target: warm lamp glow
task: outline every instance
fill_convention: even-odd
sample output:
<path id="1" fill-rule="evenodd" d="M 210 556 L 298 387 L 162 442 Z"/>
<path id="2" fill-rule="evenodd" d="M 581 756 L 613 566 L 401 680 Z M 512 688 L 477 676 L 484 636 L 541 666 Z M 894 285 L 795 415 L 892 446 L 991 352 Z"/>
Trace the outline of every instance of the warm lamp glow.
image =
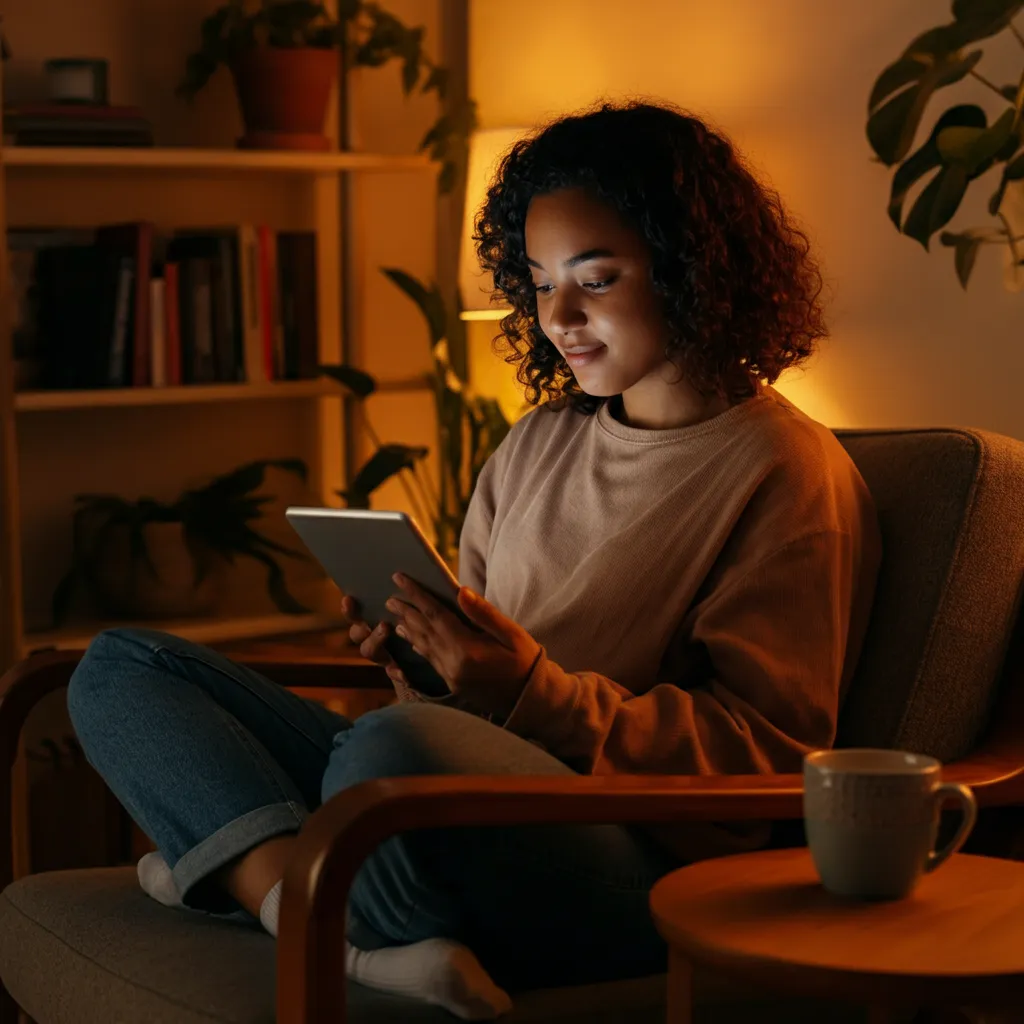
<path id="1" fill-rule="evenodd" d="M 499 128 L 476 132 L 471 138 L 466 181 L 466 203 L 459 261 L 459 287 L 464 311 L 463 319 L 500 319 L 505 311 L 491 300 L 492 283 L 489 275 L 482 271 L 477 260 L 473 240 L 473 224 L 501 158 L 516 140 L 527 132 L 522 128 Z"/>

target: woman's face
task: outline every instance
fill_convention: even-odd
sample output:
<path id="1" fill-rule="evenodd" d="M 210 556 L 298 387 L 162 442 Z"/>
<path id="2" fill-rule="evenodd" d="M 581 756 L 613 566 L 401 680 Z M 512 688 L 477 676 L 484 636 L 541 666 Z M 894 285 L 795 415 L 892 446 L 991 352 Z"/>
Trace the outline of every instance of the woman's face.
<path id="1" fill-rule="evenodd" d="M 540 326 L 547 338 L 559 349 L 583 391 L 598 398 L 622 394 L 651 377 L 664 381 L 668 364 L 665 354 L 670 335 L 659 297 L 653 286 L 650 255 L 645 242 L 615 209 L 576 187 L 535 197 L 529 206 L 525 228 L 526 254 L 532 270 Z"/>

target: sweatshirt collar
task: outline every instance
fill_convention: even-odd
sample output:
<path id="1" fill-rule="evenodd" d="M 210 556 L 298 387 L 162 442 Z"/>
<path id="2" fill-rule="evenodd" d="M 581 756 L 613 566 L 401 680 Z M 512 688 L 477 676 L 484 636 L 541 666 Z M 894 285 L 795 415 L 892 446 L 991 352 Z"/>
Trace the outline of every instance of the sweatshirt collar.
<path id="1" fill-rule="evenodd" d="M 660 445 L 708 437 L 732 428 L 736 422 L 747 417 L 755 409 L 769 400 L 771 390 L 758 382 L 756 395 L 744 400 L 709 419 L 693 424 L 671 429 L 653 429 L 633 427 L 623 424 L 612 415 L 609 400 L 603 403 L 596 414 L 597 424 L 605 434 L 624 442 L 643 445 Z"/>

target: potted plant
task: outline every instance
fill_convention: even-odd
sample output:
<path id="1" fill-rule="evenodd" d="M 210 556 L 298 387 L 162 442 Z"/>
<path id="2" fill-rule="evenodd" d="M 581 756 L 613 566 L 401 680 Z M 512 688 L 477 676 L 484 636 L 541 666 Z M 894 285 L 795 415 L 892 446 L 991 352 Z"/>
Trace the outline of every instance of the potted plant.
<path id="1" fill-rule="evenodd" d="M 88 494 L 75 496 L 73 563 L 52 597 L 52 615 L 56 626 L 66 620 L 75 596 L 84 586 L 99 603 L 101 615 L 136 619 L 185 617 L 209 613 L 216 601 L 224 573 L 237 555 L 252 558 L 266 566 L 267 591 L 279 610 L 294 615 L 308 610 L 289 593 L 277 556 L 304 557 L 260 534 L 252 524 L 262 516 L 261 508 L 273 498 L 256 494 L 270 466 L 306 478 L 306 464 L 300 459 L 256 460 L 218 477 L 201 488 L 187 490 L 170 505 L 145 497 L 132 502 L 114 495 Z"/>
<path id="2" fill-rule="evenodd" d="M 440 488 L 436 493 L 422 467 L 428 449 L 397 444 L 382 444 L 360 404 L 362 424 L 377 449 L 340 496 L 352 507 L 368 507 L 371 494 L 386 480 L 397 476 L 417 517 L 434 528 L 438 551 L 454 566 L 462 527 L 477 480 L 485 463 L 507 434 L 511 426 L 496 399 L 475 394 L 454 369 L 452 353 L 465 353 L 464 327 L 459 317 L 450 318 L 443 298 L 436 285 L 429 287 L 404 271 L 385 267 L 382 272 L 417 304 L 428 325 L 434 368 L 430 376 L 434 393 L 439 432 Z M 364 400 L 376 391 L 376 382 L 369 374 L 348 365 L 323 365 L 318 370 L 343 386 L 351 395 Z"/>
<path id="3" fill-rule="evenodd" d="M 894 167 L 888 213 L 897 230 L 919 242 L 927 251 L 932 236 L 951 221 L 972 183 L 993 172 L 988 210 L 994 221 L 988 225 L 940 233 L 941 244 L 954 249 L 955 270 L 965 289 L 982 245 L 999 245 L 1006 252 L 1006 284 L 1013 289 L 1024 287 L 1024 219 L 1021 192 L 1024 187 L 1024 34 L 1012 20 L 1024 10 L 1024 0 L 952 0 L 953 21 L 919 34 L 879 76 L 870 95 L 867 136 L 874 153 L 887 167 Z M 987 112 L 975 103 L 962 103 L 951 107 L 938 118 L 923 145 L 910 152 L 926 108 L 936 91 L 969 78 L 998 98 L 999 113 L 990 124 Z M 984 52 L 973 44 L 1005 32 L 1013 36 L 1022 49 L 1021 73 L 1015 82 L 999 84 L 977 69 Z M 926 177 L 930 178 L 904 216 L 904 207 L 910 192 Z"/>
<path id="4" fill-rule="evenodd" d="M 329 143 L 324 131 L 326 109 L 337 74 L 339 53 L 344 53 L 346 66 L 379 66 L 394 58 L 402 61 L 402 84 L 407 95 L 419 86 L 422 92 L 435 91 L 442 100 L 446 97 L 448 71 L 433 62 L 423 49 L 423 27 L 410 28 L 375 3 L 364 0 L 339 0 L 335 17 L 322 4 L 303 0 L 229 0 L 202 22 L 200 48 L 188 57 L 184 79 L 178 87 L 179 94 L 192 99 L 223 64 L 232 73 L 247 132 L 238 145 L 249 148 L 326 149 Z M 439 182 L 441 192 L 451 189 L 475 121 L 475 104 L 469 103 L 462 109 L 440 116 L 419 145 L 443 164 Z"/>

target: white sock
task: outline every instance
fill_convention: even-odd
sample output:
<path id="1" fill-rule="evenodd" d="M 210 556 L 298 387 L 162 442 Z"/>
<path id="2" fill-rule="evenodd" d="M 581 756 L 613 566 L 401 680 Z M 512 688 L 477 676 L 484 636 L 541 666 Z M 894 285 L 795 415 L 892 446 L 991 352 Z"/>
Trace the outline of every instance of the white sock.
<path id="1" fill-rule="evenodd" d="M 470 1021 L 491 1020 L 511 1010 L 512 1002 L 508 995 L 495 984 L 471 950 L 456 941 L 434 938 L 403 946 L 393 946 L 371 951 L 362 951 L 350 945 L 346 948 L 346 972 L 348 977 L 368 987 L 421 1000 L 443 1007 L 461 1019 Z"/>
<path id="2" fill-rule="evenodd" d="M 259 914 L 260 921 L 266 931 L 276 938 L 278 933 L 278 924 L 283 880 L 279 880 L 268 892 L 262 901 Z"/>
<path id="3" fill-rule="evenodd" d="M 183 906 L 177 887 L 170 869 L 159 852 L 151 852 L 144 855 L 137 864 L 137 873 L 141 888 L 152 898 L 166 906 L 173 907 Z"/>

